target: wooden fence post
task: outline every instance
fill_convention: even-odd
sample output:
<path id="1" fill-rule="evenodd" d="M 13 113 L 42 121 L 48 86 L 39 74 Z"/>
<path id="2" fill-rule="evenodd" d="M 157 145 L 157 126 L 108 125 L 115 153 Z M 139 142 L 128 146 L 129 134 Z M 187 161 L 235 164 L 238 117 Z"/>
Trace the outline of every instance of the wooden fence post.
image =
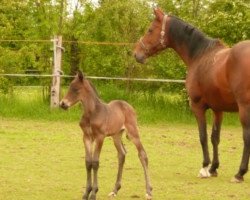
<path id="1" fill-rule="evenodd" d="M 63 50 L 62 43 L 62 36 L 55 36 L 53 40 L 52 39 L 54 46 L 54 56 L 53 73 L 51 89 L 51 99 L 50 106 L 51 108 L 55 108 L 59 107 L 60 95 L 60 82 L 61 68 L 62 50 Z"/>

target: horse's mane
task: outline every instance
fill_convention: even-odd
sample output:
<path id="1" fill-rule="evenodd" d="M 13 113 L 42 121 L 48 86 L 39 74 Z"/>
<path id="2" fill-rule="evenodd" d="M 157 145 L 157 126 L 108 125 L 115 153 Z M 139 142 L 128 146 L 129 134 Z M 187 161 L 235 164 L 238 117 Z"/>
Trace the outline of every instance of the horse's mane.
<path id="1" fill-rule="evenodd" d="M 177 44 L 181 45 L 185 44 L 186 45 L 188 49 L 189 55 L 191 58 L 195 57 L 201 54 L 207 50 L 212 48 L 213 47 L 217 44 L 218 44 L 219 40 L 207 37 L 206 35 L 193 26 L 187 23 L 175 16 L 171 16 L 170 27 L 169 33 L 172 40 Z"/>

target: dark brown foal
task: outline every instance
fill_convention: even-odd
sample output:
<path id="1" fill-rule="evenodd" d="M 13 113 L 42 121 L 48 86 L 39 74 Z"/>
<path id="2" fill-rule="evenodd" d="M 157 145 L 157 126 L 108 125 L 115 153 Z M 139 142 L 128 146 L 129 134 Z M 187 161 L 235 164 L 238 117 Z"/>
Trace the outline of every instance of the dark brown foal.
<path id="1" fill-rule="evenodd" d="M 152 189 L 149 178 L 148 171 L 148 160 L 147 155 L 140 140 L 137 125 L 137 121 L 135 112 L 132 106 L 125 101 L 115 100 L 107 104 L 103 103 L 98 97 L 96 90 L 88 80 L 83 75 L 80 71 L 70 85 L 68 92 L 60 102 L 60 106 L 65 109 L 69 108 L 79 101 L 83 104 L 84 112 L 80 122 L 80 126 L 83 131 L 83 138 L 86 156 L 85 156 L 87 175 L 87 181 L 86 190 L 83 196 L 83 200 L 89 200 L 87 199 L 95 200 L 98 189 L 98 179 L 97 175 L 99 166 L 99 158 L 105 136 L 111 136 L 118 153 L 118 162 L 119 162 L 116 182 L 113 190 L 108 196 L 116 196 L 118 191 L 121 187 L 121 180 L 126 151 L 121 140 L 123 131 L 126 130 L 129 138 L 135 145 L 138 151 L 138 154 L 144 171 L 146 184 L 146 199 L 152 199 Z M 92 170 L 93 172 L 93 181 L 92 178 Z"/>

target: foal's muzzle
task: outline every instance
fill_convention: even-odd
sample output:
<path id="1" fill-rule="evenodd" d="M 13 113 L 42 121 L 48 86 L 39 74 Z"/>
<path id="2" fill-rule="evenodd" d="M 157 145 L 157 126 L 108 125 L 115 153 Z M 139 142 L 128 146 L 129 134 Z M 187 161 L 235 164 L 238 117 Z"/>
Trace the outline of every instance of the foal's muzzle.
<path id="1" fill-rule="evenodd" d="M 66 101 L 62 100 L 59 105 L 61 105 L 59 106 L 65 110 L 67 110 L 69 107 L 69 105 Z"/>

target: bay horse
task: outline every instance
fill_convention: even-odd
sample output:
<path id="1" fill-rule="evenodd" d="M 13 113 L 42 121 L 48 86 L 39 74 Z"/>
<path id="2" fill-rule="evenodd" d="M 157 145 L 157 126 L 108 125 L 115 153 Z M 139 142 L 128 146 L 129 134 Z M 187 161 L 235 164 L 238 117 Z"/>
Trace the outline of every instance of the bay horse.
<path id="1" fill-rule="evenodd" d="M 83 103 L 84 112 L 81 119 L 80 124 L 79 124 L 83 132 L 83 140 L 85 148 L 85 161 L 87 176 L 86 190 L 83 196 L 82 200 L 95 200 L 98 189 L 98 179 L 97 175 L 99 166 L 99 158 L 105 137 L 111 136 L 118 153 L 118 170 L 116 182 L 113 190 L 108 196 L 116 196 L 118 191 L 121 187 L 121 182 L 123 167 L 124 166 L 126 150 L 122 142 L 122 135 L 125 129 L 126 130 L 128 138 L 133 142 L 137 149 L 139 158 L 143 167 L 146 184 L 146 197 L 148 200 L 152 199 L 152 189 L 148 173 L 148 158 L 140 139 L 137 124 L 137 120 L 135 111 L 131 105 L 124 101 L 120 100 L 113 100 L 107 104 L 101 101 L 93 85 L 85 77 L 82 72 L 78 72 L 78 73 L 72 82 L 71 82 L 67 93 L 60 103 L 60 108 L 67 109 L 78 102 Z M 93 183 L 92 180 L 92 170 L 93 172 Z"/>
<path id="2" fill-rule="evenodd" d="M 220 132 L 223 116 L 223 112 L 239 112 L 239 116 L 243 131 L 243 135 L 244 145 L 241 163 L 237 174 L 232 178 L 231 182 L 242 182 L 244 174 L 248 171 L 249 158 L 250 154 L 250 40 L 237 43 L 231 48 L 224 45 L 220 40 L 207 37 L 206 35 L 193 26 L 174 16 L 165 14 L 161 9 L 157 8 L 154 11 L 155 17 L 150 26 L 147 32 L 136 44 L 134 51 L 135 59 L 140 63 L 144 63 L 145 59 L 158 53 L 168 48 L 172 48 L 181 58 L 187 67 L 186 87 L 190 100 L 190 105 L 198 124 L 199 136 L 203 154 L 203 166 L 199 173 L 200 177 L 218 176 L 217 169 L 219 167 L 218 146 L 220 139 Z M 212 109 L 214 117 L 211 138 L 213 149 L 213 160 L 209 168 L 210 160 L 207 138 L 206 118 L 205 115 L 207 109 Z"/>

